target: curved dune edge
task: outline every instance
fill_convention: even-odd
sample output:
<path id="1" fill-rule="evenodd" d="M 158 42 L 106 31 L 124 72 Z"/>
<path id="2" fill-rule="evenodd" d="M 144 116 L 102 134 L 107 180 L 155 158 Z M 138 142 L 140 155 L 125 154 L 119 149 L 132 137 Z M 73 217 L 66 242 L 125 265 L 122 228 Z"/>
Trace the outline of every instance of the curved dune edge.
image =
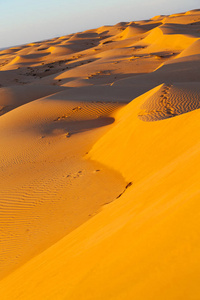
<path id="1" fill-rule="evenodd" d="M 178 55 L 177 58 L 180 57 L 185 57 L 193 55 L 199 55 L 200 39 L 199 39 L 194 42 L 187 48 Z"/>

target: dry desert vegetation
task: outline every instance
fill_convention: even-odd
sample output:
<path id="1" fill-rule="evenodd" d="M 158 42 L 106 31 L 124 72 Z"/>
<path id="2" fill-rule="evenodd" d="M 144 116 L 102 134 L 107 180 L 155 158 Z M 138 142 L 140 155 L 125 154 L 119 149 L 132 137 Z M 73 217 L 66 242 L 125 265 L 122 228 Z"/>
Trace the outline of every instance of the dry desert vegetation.
<path id="1" fill-rule="evenodd" d="M 0 300 L 24 299 L 51 300 L 100 300 L 104 299 L 127 300 L 200 300 L 199 278 L 200 274 L 200 82 L 200 10 L 193 10 L 188 12 L 165 16 L 157 16 L 149 20 L 124 22 L 57 38 L 15 47 L 0 51 L 0 279 Z"/>

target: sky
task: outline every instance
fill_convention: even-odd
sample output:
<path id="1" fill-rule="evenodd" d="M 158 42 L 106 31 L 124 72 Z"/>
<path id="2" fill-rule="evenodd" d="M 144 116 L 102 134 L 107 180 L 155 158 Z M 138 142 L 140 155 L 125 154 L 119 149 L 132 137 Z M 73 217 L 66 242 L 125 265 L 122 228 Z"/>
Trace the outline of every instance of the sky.
<path id="1" fill-rule="evenodd" d="M 0 0 L 0 48 L 8 47 L 52 38 L 77 32 L 95 28 L 105 25 L 113 25 L 122 21 L 132 21 L 148 19 L 154 16 L 162 14 L 166 15 L 190 10 L 200 8 L 199 0 L 111 0 Z"/>

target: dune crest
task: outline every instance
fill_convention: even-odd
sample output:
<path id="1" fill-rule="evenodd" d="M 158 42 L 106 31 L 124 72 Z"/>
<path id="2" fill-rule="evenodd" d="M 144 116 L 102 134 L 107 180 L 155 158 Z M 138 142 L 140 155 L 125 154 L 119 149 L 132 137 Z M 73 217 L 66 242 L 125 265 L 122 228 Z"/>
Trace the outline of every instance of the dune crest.
<path id="1" fill-rule="evenodd" d="M 141 109 L 138 115 L 139 118 L 144 121 L 155 121 L 162 120 L 168 118 L 177 116 L 191 111 L 200 108 L 200 88 L 199 83 L 195 83 L 187 84 L 187 83 L 183 85 L 179 84 L 175 85 L 163 85 L 161 89 L 156 93 L 150 97 L 142 104 Z"/>

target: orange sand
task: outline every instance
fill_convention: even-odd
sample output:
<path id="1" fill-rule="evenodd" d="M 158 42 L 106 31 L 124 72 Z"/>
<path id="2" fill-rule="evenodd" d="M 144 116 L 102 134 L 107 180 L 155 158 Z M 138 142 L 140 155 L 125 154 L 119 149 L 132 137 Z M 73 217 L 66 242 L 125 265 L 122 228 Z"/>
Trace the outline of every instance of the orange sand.
<path id="1" fill-rule="evenodd" d="M 0 258 L 0 300 L 52 299 L 89 300 L 111 299 L 160 300 L 179 299 L 200 300 L 199 278 L 200 272 L 200 245 L 199 190 L 200 137 L 200 9 L 169 16 L 158 16 L 146 21 L 124 22 L 70 35 L 0 51 L 0 233 L 1 237 Z"/>

